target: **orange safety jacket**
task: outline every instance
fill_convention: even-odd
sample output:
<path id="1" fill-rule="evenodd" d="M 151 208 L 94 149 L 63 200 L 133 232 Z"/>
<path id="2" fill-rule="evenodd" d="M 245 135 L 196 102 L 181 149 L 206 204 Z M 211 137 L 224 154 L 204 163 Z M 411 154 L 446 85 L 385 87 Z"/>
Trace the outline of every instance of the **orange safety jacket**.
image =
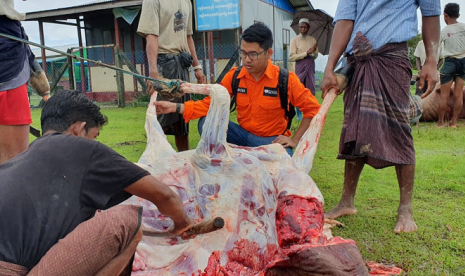
<path id="1" fill-rule="evenodd" d="M 289 137 L 292 133 L 287 129 L 287 120 L 285 116 L 285 112 L 281 105 L 277 92 L 279 72 L 279 67 L 272 64 L 270 59 L 264 74 L 257 82 L 243 67 L 237 78 L 240 79 L 236 102 L 237 115 L 237 119 L 240 126 L 247 131 L 255 135 L 263 137 L 277 136 L 283 134 Z M 292 105 L 299 108 L 302 112 L 304 118 L 313 118 L 319 110 L 320 106 L 317 99 L 312 94 L 300 81 L 295 73 L 290 71 L 288 82 L 288 97 Z M 196 102 L 191 100 L 184 103 L 185 105 L 183 116 L 186 122 L 205 116 L 208 112 L 211 99 L 209 96 L 204 99 Z M 234 72 L 237 67 L 232 69 L 226 74 L 221 83 L 228 91 L 231 96 L 233 95 L 231 85 Z"/>

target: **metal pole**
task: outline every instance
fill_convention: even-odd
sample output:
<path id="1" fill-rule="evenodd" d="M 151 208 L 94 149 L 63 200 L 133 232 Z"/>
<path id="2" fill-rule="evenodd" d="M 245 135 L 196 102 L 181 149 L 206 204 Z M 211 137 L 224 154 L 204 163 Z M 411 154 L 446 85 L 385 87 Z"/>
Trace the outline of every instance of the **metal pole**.
<path id="1" fill-rule="evenodd" d="M 44 48 L 42 48 L 41 51 L 42 67 L 44 72 L 47 73 L 46 56 L 46 52 Z M 40 37 L 40 41 L 42 45 L 45 45 L 44 37 L 43 22 L 41 21 L 39 21 L 39 27 Z"/>
<path id="2" fill-rule="evenodd" d="M 81 92 L 85 92 L 84 93 L 87 91 L 86 86 L 86 79 L 85 74 L 84 61 L 81 60 L 80 63 L 81 84 Z M 79 45 L 80 49 L 79 49 L 81 58 L 82 57 L 84 57 L 84 52 L 82 47 L 83 47 L 81 31 L 81 22 L 79 18 L 77 18 L 76 21 L 77 21 L 77 25 L 78 37 Z"/>
<path id="3" fill-rule="evenodd" d="M 75 90 L 74 75 L 74 60 L 72 57 L 68 56 L 68 68 L 69 82 L 70 90 Z M 71 47 L 68 51 L 69 55 L 73 54 L 72 53 L 72 49 Z"/>
<path id="4" fill-rule="evenodd" d="M 125 106 L 124 87 L 123 76 L 122 72 L 118 71 L 116 71 L 116 80 L 118 96 L 118 107 L 120 108 L 124 108 Z M 120 47 L 116 46 L 114 48 L 114 52 L 115 66 L 119 68 L 121 68 L 122 67 L 122 63 L 118 53 L 119 52 L 119 48 Z"/>
<path id="5" fill-rule="evenodd" d="M 204 31 L 202 34 L 203 56 L 203 68 L 204 74 L 208 74 L 207 73 L 206 59 L 207 53 L 206 38 L 206 34 Z"/>

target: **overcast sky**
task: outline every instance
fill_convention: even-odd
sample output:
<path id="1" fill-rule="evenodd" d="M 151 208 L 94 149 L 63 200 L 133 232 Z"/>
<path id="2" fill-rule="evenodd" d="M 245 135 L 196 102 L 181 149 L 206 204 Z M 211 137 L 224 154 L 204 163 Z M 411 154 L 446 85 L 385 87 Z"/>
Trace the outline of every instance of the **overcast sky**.
<path id="1" fill-rule="evenodd" d="M 44 23 L 45 45 L 50 46 L 75 45 L 79 44 L 78 43 L 76 27 L 54 24 Z M 39 11 L 80 5 L 94 2 L 94 0 L 75 0 L 71 1 L 61 0 L 25 0 L 14 0 L 16 10 L 20 12 L 26 12 Z M 338 0 L 310 0 L 315 9 L 323 9 L 330 15 L 334 16 L 337 6 Z M 23 25 L 31 41 L 39 43 L 40 42 L 38 26 L 38 22 L 23 22 Z M 446 1 L 442 0 L 441 5 L 442 9 L 447 2 L 456 2 L 465 10 L 465 0 L 456 0 Z M 321 67 L 322 62 L 326 59 L 323 58 L 318 62 L 317 67 Z M 441 15 L 441 28 L 446 26 Z M 421 15 L 418 11 L 419 19 L 419 28 L 421 28 Z M 458 20 L 465 23 L 465 19 Z"/>

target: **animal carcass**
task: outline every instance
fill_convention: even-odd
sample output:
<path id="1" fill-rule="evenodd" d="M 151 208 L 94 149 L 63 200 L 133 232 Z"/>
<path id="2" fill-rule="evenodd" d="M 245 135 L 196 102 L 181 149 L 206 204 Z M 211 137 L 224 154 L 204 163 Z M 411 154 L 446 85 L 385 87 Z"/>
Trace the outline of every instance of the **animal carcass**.
<path id="1" fill-rule="evenodd" d="M 158 179 L 176 191 L 184 203 L 185 209 L 191 218 L 198 221 L 218 216 L 223 217 L 226 223 L 223 229 L 185 241 L 178 238 L 159 238 L 145 235 L 138 247 L 133 266 L 133 275 L 332 275 L 368 275 L 368 270 L 354 241 L 323 234 L 324 219 L 323 208 L 323 197 L 309 173 L 327 111 L 337 95 L 331 94 L 327 96 L 318 115 L 314 118 L 309 129 L 301 140 L 292 159 L 280 144 L 275 144 L 253 148 L 235 146 L 226 142 L 230 98 L 226 89 L 219 85 L 194 85 L 185 83 L 182 88 L 184 92 L 211 95 L 212 100 L 200 142 L 195 150 L 176 153 L 168 142 L 157 120 L 155 110 L 152 104 L 148 108 L 146 121 L 147 147 L 139 161 L 140 166 L 146 169 Z M 143 205 L 143 231 L 163 231 L 172 226 L 172 222 L 161 214 L 152 203 L 134 196 L 125 203 Z"/>
<path id="2" fill-rule="evenodd" d="M 422 114 L 420 121 L 438 121 L 438 110 L 440 99 L 440 83 L 438 82 L 432 92 L 422 100 L 422 105 L 423 109 Z M 454 107 L 454 99 L 453 95 L 454 87 L 455 82 L 451 88 L 449 97 L 447 103 L 447 108 L 445 116 L 450 119 L 452 116 L 452 111 Z M 463 99 L 464 103 L 461 111 L 459 115 L 459 119 L 465 119 L 465 87 L 463 93 Z"/>

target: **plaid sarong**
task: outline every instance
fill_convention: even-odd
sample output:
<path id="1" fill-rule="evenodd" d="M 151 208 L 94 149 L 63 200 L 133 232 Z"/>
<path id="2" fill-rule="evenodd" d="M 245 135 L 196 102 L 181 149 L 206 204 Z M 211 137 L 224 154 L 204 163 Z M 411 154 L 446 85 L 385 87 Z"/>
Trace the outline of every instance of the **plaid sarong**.
<path id="1" fill-rule="evenodd" d="M 82 223 L 70 233 L 51 248 L 34 268 L 28 273 L 27 268 L 17 265 L 0 261 L 0 275 L 15 276 L 57 275 L 64 276 L 81 276 L 94 275 L 113 259 L 126 249 L 140 228 L 141 222 L 142 207 L 131 205 L 119 205 L 104 211 L 98 211 L 94 217 Z M 121 275 L 130 275 L 132 268 L 132 262 L 130 262 Z"/>
<path id="2" fill-rule="evenodd" d="M 422 115 L 423 109 L 423 104 L 420 96 L 418 95 L 410 95 L 409 112 L 409 118 L 410 124 L 416 124 L 420 119 Z"/>
<path id="3" fill-rule="evenodd" d="M 415 164 L 415 154 L 409 121 L 409 115 L 411 67 L 408 57 L 407 42 L 387 44 L 374 52 L 371 42 L 359 31 L 355 37 L 353 46 L 354 54 L 348 57 L 348 63 L 355 63 L 355 71 L 352 81 L 344 95 L 344 119 L 340 142 L 340 151 L 337 159 L 352 159 L 364 157 L 366 164 L 378 169 L 397 164 Z"/>

